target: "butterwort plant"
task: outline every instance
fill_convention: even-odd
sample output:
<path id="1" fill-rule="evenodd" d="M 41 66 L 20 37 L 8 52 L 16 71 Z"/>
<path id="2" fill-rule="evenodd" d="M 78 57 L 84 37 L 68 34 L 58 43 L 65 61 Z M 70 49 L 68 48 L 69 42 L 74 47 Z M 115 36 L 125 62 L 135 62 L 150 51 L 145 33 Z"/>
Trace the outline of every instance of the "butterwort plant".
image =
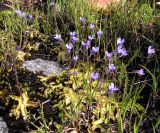
<path id="1" fill-rule="evenodd" d="M 105 51 L 105 53 L 109 61 L 111 61 L 112 57 L 113 57 L 113 53 L 111 52 Z"/>
<path id="2" fill-rule="evenodd" d="M 70 37 L 76 36 L 76 32 L 74 31 L 69 33 Z"/>
<path id="3" fill-rule="evenodd" d="M 119 90 L 115 85 L 114 83 L 110 83 L 109 87 L 108 88 L 108 92 L 112 94 Z"/>
<path id="4" fill-rule="evenodd" d="M 110 63 L 109 64 L 109 72 L 113 72 L 116 68 L 114 64 Z"/>
<path id="5" fill-rule="evenodd" d="M 68 43 L 67 45 L 66 43 L 66 48 L 68 53 L 70 53 L 73 47 L 73 44 L 72 43 Z"/>
<path id="6" fill-rule="evenodd" d="M 97 30 L 97 35 L 98 39 L 100 39 L 103 33 L 100 29 L 98 32 Z"/>
<path id="7" fill-rule="evenodd" d="M 26 14 L 27 13 L 23 12 L 22 11 L 21 16 L 23 19 L 26 19 Z"/>
<path id="8" fill-rule="evenodd" d="M 33 20 L 33 15 L 29 14 L 28 13 L 27 17 L 29 20 Z"/>
<path id="9" fill-rule="evenodd" d="M 129 55 L 128 54 L 128 53 L 125 48 L 124 48 L 120 45 L 119 47 L 118 45 L 117 52 L 120 56 L 120 57 L 125 56 Z"/>
<path id="10" fill-rule="evenodd" d="M 33 20 L 33 15 L 29 14 L 28 15 L 24 12 L 23 12 L 20 10 L 15 10 L 15 16 L 18 16 L 19 15 L 23 20 L 28 19 L 29 21 Z"/>
<path id="11" fill-rule="evenodd" d="M 123 45 L 125 41 L 125 40 L 120 37 L 117 39 L 117 44 L 119 47 L 123 47 Z"/>
<path id="12" fill-rule="evenodd" d="M 71 40 L 72 43 L 76 43 L 78 40 L 78 38 L 76 36 L 76 32 L 74 31 L 69 33 Z"/>
<path id="13" fill-rule="evenodd" d="M 15 10 L 15 15 L 18 16 L 16 15 L 21 15 L 22 11 L 21 13 L 21 10 Z"/>
<path id="14" fill-rule="evenodd" d="M 89 40 L 85 41 L 87 42 L 82 41 L 81 44 L 85 50 L 88 50 L 89 49 L 91 45 L 91 41 Z"/>
<path id="15" fill-rule="evenodd" d="M 96 27 L 95 26 L 92 22 L 90 25 L 90 30 L 92 30 Z"/>
<path id="16" fill-rule="evenodd" d="M 80 20 L 83 25 L 85 25 L 86 21 L 87 20 L 83 17 L 80 17 Z"/>
<path id="17" fill-rule="evenodd" d="M 55 4 L 56 3 L 52 2 L 48 5 L 50 6 L 50 10 L 53 11 Z"/>
<path id="18" fill-rule="evenodd" d="M 77 56 L 79 55 L 75 55 L 73 58 L 74 61 L 77 62 L 79 57 Z"/>
<path id="19" fill-rule="evenodd" d="M 54 37 L 56 43 L 60 43 L 62 40 L 61 35 L 60 34 L 56 34 Z"/>
<path id="20" fill-rule="evenodd" d="M 89 41 L 92 41 L 94 39 L 94 35 L 89 35 L 88 38 Z"/>
<path id="21" fill-rule="evenodd" d="M 91 54 L 92 55 L 96 54 L 99 50 L 99 47 L 92 47 Z"/>
<path id="22" fill-rule="evenodd" d="M 129 55 L 128 54 L 127 50 L 123 47 L 123 45 L 125 41 L 125 40 L 120 37 L 117 39 L 117 47 L 118 45 L 116 52 L 116 53 L 120 55 L 120 57 L 125 56 Z"/>
<path id="23" fill-rule="evenodd" d="M 97 72 L 92 72 L 91 75 L 91 79 L 93 80 L 97 80 L 99 77 L 99 73 Z"/>
<path id="24" fill-rule="evenodd" d="M 49 6 L 51 7 L 49 8 L 53 8 L 55 4 L 54 2 L 51 2 Z"/>
<path id="25" fill-rule="evenodd" d="M 71 38 L 71 42 L 74 43 L 75 43 L 79 40 L 76 36 L 72 36 Z"/>
<path id="26" fill-rule="evenodd" d="M 148 49 L 148 56 L 151 57 L 155 52 L 154 48 L 151 47 L 153 46 L 149 46 Z"/>
<path id="27" fill-rule="evenodd" d="M 141 76 L 145 75 L 144 70 L 142 69 L 138 70 L 136 70 L 136 73 Z"/>

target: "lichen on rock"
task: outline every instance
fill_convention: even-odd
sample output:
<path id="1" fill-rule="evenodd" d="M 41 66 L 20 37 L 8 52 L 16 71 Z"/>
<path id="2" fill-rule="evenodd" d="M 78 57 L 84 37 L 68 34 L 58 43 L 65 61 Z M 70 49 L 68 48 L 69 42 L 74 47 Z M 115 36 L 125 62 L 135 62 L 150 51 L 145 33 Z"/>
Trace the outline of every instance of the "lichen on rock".
<path id="1" fill-rule="evenodd" d="M 36 74 L 37 73 L 41 73 L 46 76 L 53 76 L 51 75 L 59 76 L 64 70 L 57 62 L 44 60 L 39 58 L 38 58 L 34 60 L 32 60 L 24 61 L 22 66 L 27 69 L 27 70 Z"/>

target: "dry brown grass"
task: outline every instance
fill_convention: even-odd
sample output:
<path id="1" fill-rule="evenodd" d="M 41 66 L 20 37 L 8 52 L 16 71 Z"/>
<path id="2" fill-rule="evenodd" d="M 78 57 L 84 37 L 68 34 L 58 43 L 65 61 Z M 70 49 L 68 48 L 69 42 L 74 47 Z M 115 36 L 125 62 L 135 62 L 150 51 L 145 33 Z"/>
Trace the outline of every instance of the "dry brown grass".
<path id="1" fill-rule="evenodd" d="M 107 5 L 113 3 L 111 4 L 121 1 L 119 0 L 89 0 L 89 5 L 91 5 L 98 8 L 106 8 Z"/>

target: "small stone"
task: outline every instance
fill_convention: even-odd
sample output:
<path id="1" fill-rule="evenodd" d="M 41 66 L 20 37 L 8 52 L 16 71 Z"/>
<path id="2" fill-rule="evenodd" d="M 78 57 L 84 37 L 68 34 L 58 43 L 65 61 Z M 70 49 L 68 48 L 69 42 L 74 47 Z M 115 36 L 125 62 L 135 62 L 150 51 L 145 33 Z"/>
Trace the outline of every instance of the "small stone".
<path id="1" fill-rule="evenodd" d="M 6 121 L 5 123 L 2 117 L 0 117 L 0 133 L 8 133 L 8 129 L 9 130 L 7 126 Z"/>
<path id="2" fill-rule="evenodd" d="M 57 62 L 44 60 L 39 58 L 38 58 L 34 60 L 32 60 L 24 61 L 22 66 L 28 70 L 29 71 L 34 73 L 34 74 L 38 73 L 36 74 L 41 74 L 41 73 L 46 76 L 50 76 L 54 75 L 58 76 L 62 74 L 61 73 L 65 70 L 62 68 L 61 68 Z"/>

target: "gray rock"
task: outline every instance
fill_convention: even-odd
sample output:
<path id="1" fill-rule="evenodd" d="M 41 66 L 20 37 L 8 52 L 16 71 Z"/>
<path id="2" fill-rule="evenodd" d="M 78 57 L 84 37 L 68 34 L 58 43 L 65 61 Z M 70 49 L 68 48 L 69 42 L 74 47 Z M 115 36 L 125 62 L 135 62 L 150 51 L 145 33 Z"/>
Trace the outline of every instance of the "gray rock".
<path id="1" fill-rule="evenodd" d="M 27 69 L 27 70 L 36 74 L 37 73 L 41 73 L 46 76 L 50 76 L 54 75 L 58 76 L 65 70 L 61 68 L 57 62 L 49 61 L 38 58 L 34 60 L 32 60 L 24 61 L 22 66 Z"/>
<path id="2" fill-rule="evenodd" d="M 7 126 L 6 122 L 4 122 L 2 117 L 0 117 L 0 133 L 8 133 L 9 130 Z"/>

